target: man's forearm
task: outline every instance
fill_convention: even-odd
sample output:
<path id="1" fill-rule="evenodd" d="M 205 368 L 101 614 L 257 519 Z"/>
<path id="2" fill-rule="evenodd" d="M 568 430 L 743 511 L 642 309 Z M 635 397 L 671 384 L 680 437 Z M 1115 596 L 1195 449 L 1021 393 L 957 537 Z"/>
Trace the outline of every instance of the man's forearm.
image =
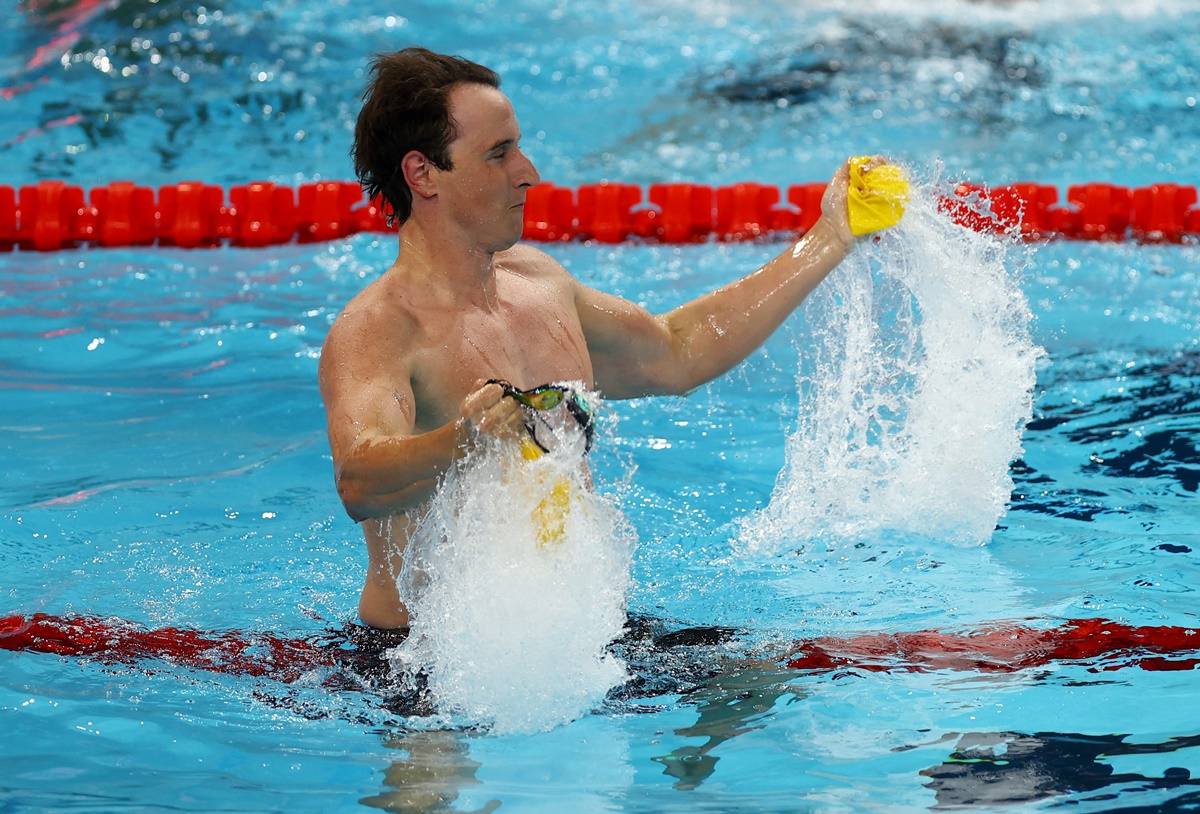
<path id="1" fill-rule="evenodd" d="M 356 521 L 393 515 L 411 510 L 423 504 L 435 491 L 440 478 L 460 456 L 464 441 L 464 432 L 461 419 L 427 433 L 410 436 L 383 436 L 366 439 L 357 444 L 340 464 L 335 476 L 338 491 L 347 512 Z"/>
<path id="2" fill-rule="evenodd" d="M 730 370 L 762 344 L 847 255 L 854 245 L 847 245 L 828 221 L 822 218 L 800 241 L 750 275 L 674 309 L 665 316 L 668 327 L 679 343 L 680 372 L 688 381 L 682 390 L 692 389 Z"/>

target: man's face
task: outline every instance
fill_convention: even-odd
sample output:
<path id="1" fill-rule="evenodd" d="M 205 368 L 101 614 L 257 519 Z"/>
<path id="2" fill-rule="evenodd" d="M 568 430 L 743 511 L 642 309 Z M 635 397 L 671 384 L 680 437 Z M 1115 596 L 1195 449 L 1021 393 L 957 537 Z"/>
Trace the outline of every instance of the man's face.
<path id="1" fill-rule="evenodd" d="M 439 204 L 447 208 L 451 220 L 463 229 L 467 238 L 489 252 L 503 251 L 519 241 L 523 229 L 524 207 L 527 188 L 538 183 L 540 178 L 535 168 L 519 147 L 520 131 L 511 103 L 499 90 L 480 84 L 463 84 L 452 89 L 449 98 L 449 112 L 456 125 L 457 135 L 449 149 L 452 171 L 437 170 Z"/>

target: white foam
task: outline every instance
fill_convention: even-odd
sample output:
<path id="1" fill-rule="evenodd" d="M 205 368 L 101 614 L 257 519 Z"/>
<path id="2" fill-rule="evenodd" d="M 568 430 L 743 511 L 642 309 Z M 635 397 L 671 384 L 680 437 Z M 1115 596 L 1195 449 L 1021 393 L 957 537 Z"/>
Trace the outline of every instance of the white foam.
<path id="1" fill-rule="evenodd" d="M 599 704 L 610 689 L 626 680 L 625 666 L 605 648 L 623 630 L 634 534 L 612 501 L 596 493 L 583 466 L 583 438 L 568 431 L 551 452 L 534 461 L 523 460 L 512 444 L 485 445 L 449 473 L 417 531 L 400 590 L 413 618 L 410 638 L 392 653 L 394 667 L 410 673 L 419 669 L 427 675 L 429 691 L 441 714 L 462 723 L 486 726 L 497 732 L 531 732 L 545 730 L 581 717 Z M 561 478 L 569 484 L 570 503 L 558 542 L 539 543 L 538 505 Z"/>
<path id="2" fill-rule="evenodd" d="M 963 229 L 937 209 L 938 183 L 915 187 L 904 221 L 874 244 L 865 244 L 814 293 L 804 312 L 812 334 L 800 340 L 799 406 L 795 429 L 787 440 L 786 460 L 767 508 L 743 521 L 738 544 L 743 553 L 773 554 L 797 549 L 814 538 L 856 539 L 886 531 L 928 535 L 962 544 L 987 542 L 1011 495 L 1010 462 L 1022 454 L 1021 436 L 1031 414 L 1036 365 L 1041 352 L 1030 336 L 1031 314 L 1018 280 L 1030 250 L 1008 238 Z"/>
<path id="3" fill-rule="evenodd" d="M 825 13 L 843 14 L 853 18 L 884 17 L 934 21 L 965 25 L 1001 22 L 1031 27 L 1053 23 L 1086 22 L 1094 18 L 1147 19 L 1157 17 L 1177 17 L 1194 13 L 1194 0 L 1136 0 L 1115 4 L 1106 0 L 1077 0 L 1071 3 L 1047 3 L 1040 0 L 995 0 L 991 2 L 976 0 L 825 0 L 803 4 L 794 13 L 772 0 L 748 3 L 744 0 L 664 0 L 661 6 L 684 8 L 692 15 L 723 26 L 731 20 L 742 21 L 760 16 L 770 16 L 778 23 L 790 13 L 796 17 Z"/>

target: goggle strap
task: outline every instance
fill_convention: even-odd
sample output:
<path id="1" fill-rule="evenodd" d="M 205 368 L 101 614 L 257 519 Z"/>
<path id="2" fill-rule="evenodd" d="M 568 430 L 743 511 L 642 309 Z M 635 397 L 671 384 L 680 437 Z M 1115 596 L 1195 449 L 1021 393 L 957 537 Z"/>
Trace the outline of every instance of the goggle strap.
<path id="1" fill-rule="evenodd" d="M 542 385 L 527 391 L 520 390 L 507 381 L 498 379 L 489 379 L 486 384 L 496 384 L 501 386 L 505 396 L 513 398 L 528 409 L 525 425 L 532 441 L 544 454 L 550 451 L 538 441 L 534 422 L 541 420 L 536 411 L 551 409 L 565 402 L 568 411 L 584 431 L 585 439 L 585 451 L 591 451 L 594 435 L 594 422 L 590 413 L 581 406 L 573 391 L 552 385 Z M 560 397 L 554 404 L 544 407 L 531 403 L 531 399 L 549 392 L 557 393 Z"/>

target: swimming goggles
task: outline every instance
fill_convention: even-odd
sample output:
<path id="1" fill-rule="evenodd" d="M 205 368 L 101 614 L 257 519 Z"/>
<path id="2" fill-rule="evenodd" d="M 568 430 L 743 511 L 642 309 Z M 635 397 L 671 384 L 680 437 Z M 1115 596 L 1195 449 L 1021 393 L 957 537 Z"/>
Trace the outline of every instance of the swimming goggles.
<path id="1" fill-rule="evenodd" d="M 585 439 L 585 451 L 590 451 L 594 434 L 594 422 L 590 406 L 583 395 L 571 386 L 559 384 L 546 384 L 526 390 L 520 390 L 505 380 L 493 379 L 486 383 L 500 385 L 506 397 L 512 398 L 526 408 L 526 428 L 534 444 L 543 452 L 548 452 L 553 445 L 553 427 L 547 419 L 538 414 L 553 410 L 563 404 L 582 431 Z"/>

